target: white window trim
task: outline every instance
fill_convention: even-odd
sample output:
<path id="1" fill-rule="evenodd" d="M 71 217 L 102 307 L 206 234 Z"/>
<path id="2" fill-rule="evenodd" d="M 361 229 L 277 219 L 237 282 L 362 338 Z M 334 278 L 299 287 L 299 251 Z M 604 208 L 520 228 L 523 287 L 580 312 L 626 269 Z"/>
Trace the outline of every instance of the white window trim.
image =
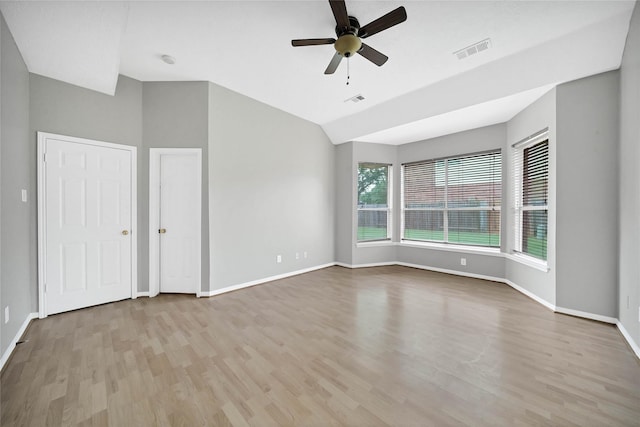
<path id="1" fill-rule="evenodd" d="M 528 211 L 547 210 L 547 228 L 549 225 L 549 200 L 546 205 L 539 205 L 522 206 L 522 191 L 523 181 L 522 171 L 514 167 L 517 164 L 522 164 L 523 160 L 524 150 L 546 140 L 549 140 L 549 129 L 548 127 L 517 142 L 512 145 L 513 153 L 512 166 L 513 170 L 514 200 L 513 208 L 514 212 L 514 247 L 510 254 L 506 254 L 508 258 L 534 268 L 545 272 L 549 271 L 548 260 L 543 260 L 522 252 L 522 234 L 523 212 Z M 547 236 L 547 254 L 548 256 L 549 242 Z M 550 180 L 550 170 L 548 173 L 548 183 Z"/>
<path id="2" fill-rule="evenodd" d="M 498 246 L 485 246 L 467 245 L 452 243 L 448 243 L 448 211 L 501 211 L 503 201 L 501 196 L 500 206 L 448 208 L 448 184 L 445 179 L 444 192 L 444 206 L 441 208 L 405 208 L 405 204 L 404 199 L 405 195 L 404 180 L 404 167 L 401 168 L 400 189 L 400 195 L 401 199 L 400 206 L 400 242 L 402 246 L 419 247 L 429 247 L 433 249 L 440 249 L 461 252 L 467 251 L 470 253 L 500 253 L 503 237 L 500 231 L 500 241 Z M 404 238 L 405 223 L 405 212 L 410 211 L 443 211 L 443 242 L 422 240 L 413 240 Z M 474 153 L 457 155 L 443 158 L 445 160 L 445 178 L 448 174 L 448 160 L 450 159 L 473 155 Z M 502 154 L 502 149 L 500 149 L 486 151 L 486 153 L 498 152 Z M 499 229 L 502 230 L 502 223 Z"/>
<path id="3" fill-rule="evenodd" d="M 387 166 L 388 170 L 387 197 L 387 208 L 360 208 L 358 205 L 358 195 L 357 188 L 355 194 L 356 198 L 355 229 L 355 239 L 356 247 L 367 246 L 388 246 L 390 242 L 392 243 L 393 232 L 392 228 L 393 204 L 393 165 L 389 163 L 377 162 L 372 162 L 358 161 L 356 165 L 356 184 L 358 177 L 358 169 L 360 164 L 365 163 L 378 164 Z M 367 240 L 358 241 L 358 211 L 387 211 L 387 237 L 383 239 Z"/>

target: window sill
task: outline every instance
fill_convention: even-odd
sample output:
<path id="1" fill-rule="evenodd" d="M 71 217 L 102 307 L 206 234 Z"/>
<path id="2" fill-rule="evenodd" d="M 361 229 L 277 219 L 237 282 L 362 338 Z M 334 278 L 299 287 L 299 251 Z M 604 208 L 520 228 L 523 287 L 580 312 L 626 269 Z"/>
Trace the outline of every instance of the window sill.
<path id="1" fill-rule="evenodd" d="M 397 243 L 390 240 L 380 240 L 378 241 L 369 241 L 357 242 L 355 246 L 358 248 L 363 247 L 376 247 L 389 246 L 393 246 Z"/>
<path id="2" fill-rule="evenodd" d="M 547 262 L 522 254 L 515 253 L 513 254 L 505 254 L 506 258 L 519 263 L 538 270 L 546 273 L 550 271 L 550 269 Z"/>
<path id="3" fill-rule="evenodd" d="M 428 249 L 449 251 L 454 252 L 486 255 L 493 256 L 502 256 L 499 248 L 478 247 L 472 246 L 449 244 L 429 242 L 420 242 L 404 240 L 400 242 L 400 246 L 407 247 L 423 248 Z"/>

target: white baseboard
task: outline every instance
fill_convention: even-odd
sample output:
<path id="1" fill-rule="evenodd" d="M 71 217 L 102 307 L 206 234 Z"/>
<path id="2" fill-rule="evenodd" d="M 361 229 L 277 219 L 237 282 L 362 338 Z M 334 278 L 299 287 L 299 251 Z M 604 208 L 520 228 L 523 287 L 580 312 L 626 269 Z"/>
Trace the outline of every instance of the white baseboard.
<path id="1" fill-rule="evenodd" d="M 200 297 L 209 297 L 257 285 L 298 275 L 322 269 L 336 265 L 336 263 L 329 263 L 327 264 L 321 265 L 299 270 L 278 275 L 264 278 L 248 282 L 230 286 L 206 292 L 207 291 L 200 292 Z"/>
<path id="2" fill-rule="evenodd" d="M 149 297 L 149 291 L 138 291 L 137 293 L 137 297 Z"/>
<path id="3" fill-rule="evenodd" d="M 618 323 L 618 319 L 610 317 L 577 310 L 556 306 L 555 312 L 588 319 L 607 323 L 614 324 L 614 325 Z"/>
<path id="4" fill-rule="evenodd" d="M 508 285 L 537 302 L 541 304 L 551 310 L 555 312 L 556 310 L 556 306 L 522 287 L 507 279 L 499 280 Z"/>
<path id="5" fill-rule="evenodd" d="M 616 325 L 620 331 L 621 333 L 628 343 L 637 357 L 640 359 L 640 346 L 638 346 L 620 321 L 617 321 Z"/>
<path id="6" fill-rule="evenodd" d="M 0 371 L 2 370 L 5 364 L 8 360 L 16 346 L 16 344 L 24 334 L 31 321 L 31 320 L 39 318 L 39 313 L 29 313 L 11 343 L 0 359 Z"/>
<path id="7" fill-rule="evenodd" d="M 445 269 L 441 268 L 422 265 L 402 262 L 397 262 L 396 265 L 437 272 L 448 274 L 479 279 L 498 282 L 504 282 L 504 279 L 498 278 L 496 277 L 483 275 L 467 272 L 462 271 Z"/>
<path id="8" fill-rule="evenodd" d="M 388 266 L 399 265 L 397 262 L 382 262 L 378 263 L 356 264 L 348 264 L 340 262 L 335 262 L 334 265 L 346 268 L 353 269 L 363 268 L 376 267 Z"/>

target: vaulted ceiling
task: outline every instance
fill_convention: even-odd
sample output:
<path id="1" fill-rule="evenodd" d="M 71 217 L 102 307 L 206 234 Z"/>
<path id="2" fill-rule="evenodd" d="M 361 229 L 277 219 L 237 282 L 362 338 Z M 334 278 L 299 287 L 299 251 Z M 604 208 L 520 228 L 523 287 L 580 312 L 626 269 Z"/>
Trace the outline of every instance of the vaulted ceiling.
<path id="1" fill-rule="evenodd" d="M 335 51 L 331 45 L 292 48 L 290 39 L 334 37 L 335 22 L 328 1 L 308 0 L 282 1 L 0 1 L 0 7 L 30 72 L 113 95 L 119 73 L 143 81 L 210 81 L 320 125 L 335 144 L 353 140 L 400 144 L 506 121 L 557 84 L 619 67 L 635 1 L 415 1 L 369 1 L 347 0 L 347 10 L 363 25 L 402 5 L 407 9 L 408 21 L 366 39 L 367 43 L 391 58 L 380 68 L 358 55 L 349 60 L 350 82 L 347 86 L 347 61 L 343 61 L 334 75 L 322 74 Z M 489 48 L 461 59 L 454 53 L 489 38 Z M 174 56 L 176 63 L 170 66 L 160 59 L 163 54 Z M 348 100 L 358 94 L 365 98 L 357 103 Z"/>

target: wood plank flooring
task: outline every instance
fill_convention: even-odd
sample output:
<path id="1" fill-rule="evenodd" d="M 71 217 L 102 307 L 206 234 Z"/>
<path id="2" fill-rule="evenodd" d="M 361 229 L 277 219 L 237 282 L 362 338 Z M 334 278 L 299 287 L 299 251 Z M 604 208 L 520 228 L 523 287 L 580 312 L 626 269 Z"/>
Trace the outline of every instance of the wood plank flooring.
<path id="1" fill-rule="evenodd" d="M 259 426 L 282 425 L 311 426 L 527 426 L 532 425 L 577 426 L 640 426 L 640 364 L 614 326 L 554 313 L 505 285 L 403 267 L 396 266 L 353 270 L 334 267 L 206 299 L 171 294 L 119 302 L 35 320 L 1 375 L 1 426 Z"/>

